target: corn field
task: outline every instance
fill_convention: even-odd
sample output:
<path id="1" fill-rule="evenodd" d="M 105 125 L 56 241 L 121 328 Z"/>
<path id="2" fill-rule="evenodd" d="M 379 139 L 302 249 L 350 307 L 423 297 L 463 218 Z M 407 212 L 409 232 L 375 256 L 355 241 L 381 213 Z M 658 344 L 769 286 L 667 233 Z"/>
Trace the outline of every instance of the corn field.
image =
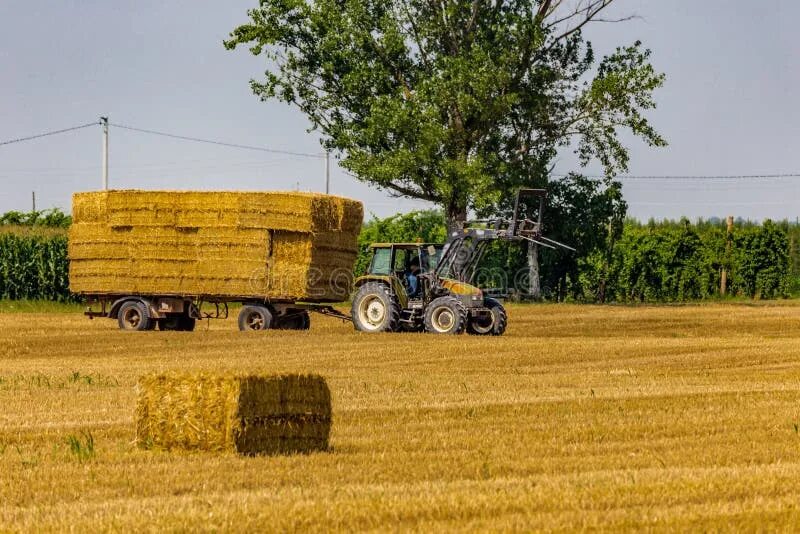
<path id="1" fill-rule="evenodd" d="M 57 230 L 35 229 L 16 227 L 6 227 L 0 231 L 0 299 L 29 300 L 37 299 L 64 302 L 71 300 L 68 277 L 67 242 L 66 232 Z"/>

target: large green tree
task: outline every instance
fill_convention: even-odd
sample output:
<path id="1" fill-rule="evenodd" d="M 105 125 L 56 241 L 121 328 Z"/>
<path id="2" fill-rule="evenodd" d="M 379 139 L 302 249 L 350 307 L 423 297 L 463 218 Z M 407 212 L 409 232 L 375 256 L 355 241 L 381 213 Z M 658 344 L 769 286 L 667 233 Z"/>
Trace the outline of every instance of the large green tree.
<path id="1" fill-rule="evenodd" d="M 360 179 L 400 195 L 432 201 L 443 207 L 451 229 L 465 219 L 469 208 L 482 213 L 495 210 L 518 185 L 546 185 L 548 168 L 560 147 L 573 144 L 582 164 L 596 158 L 609 176 L 627 169 L 628 153 L 617 137 L 620 129 L 627 129 L 651 145 L 665 144 L 642 113 L 655 106 L 651 94 L 664 80 L 648 62 L 649 52 L 638 42 L 620 48 L 598 61 L 581 30 L 602 16 L 612 0 L 260 0 L 259 7 L 249 11 L 249 22 L 236 28 L 224 45 L 230 48 L 246 44 L 255 55 L 264 55 L 269 66 L 264 79 L 251 81 L 253 91 L 264 100 L 276 98 L 301 109 L 321 135 L 326 147 L 341 154 L 341 165 Z"/>

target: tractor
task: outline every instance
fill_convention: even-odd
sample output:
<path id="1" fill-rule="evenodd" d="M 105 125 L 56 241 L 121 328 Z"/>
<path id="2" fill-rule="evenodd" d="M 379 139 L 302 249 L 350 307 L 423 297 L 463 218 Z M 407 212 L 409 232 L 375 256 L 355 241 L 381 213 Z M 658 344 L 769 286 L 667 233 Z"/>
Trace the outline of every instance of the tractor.
<path id="1" fill-rule="evenodd" d="M 507 313 L 499 301 L 484 294 L 483 290 L 473 284 L 477 270 L 490 242 L 498 240 L 533 242 L 547 248 L 563 248 L 575 251 L 570 247 L 541 235 L 542 215 L 546 193 L 539 189 L 522 189 L 517 194 L 511 219 L 476 220 L 465 223 L 461 230 L 452 233 L 445 244 L 421 243 L 376 243 L 371 246 L 372 256 L 367 273 L 356 280 L 351 315 L 356 330 L 367 332 L 424 331 L 432 333 L 448 334 L 503 335 L 507 324 Z M 526 199 L 538 198 L 538 221 L 520 217 Z"/>

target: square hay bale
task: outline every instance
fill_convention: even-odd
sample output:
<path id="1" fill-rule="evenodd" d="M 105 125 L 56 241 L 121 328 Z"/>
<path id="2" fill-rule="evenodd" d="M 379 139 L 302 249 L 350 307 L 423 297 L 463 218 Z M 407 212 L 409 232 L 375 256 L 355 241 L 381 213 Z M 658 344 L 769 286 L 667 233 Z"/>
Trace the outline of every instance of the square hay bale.
<path id="1" fill-rule="evenodd" d="M 74 220 L 69 233 L 70 290 L 79 294 L 162 294 L 261 298 L 288 300 L 338 301 L 347 296 L 346 292 L 331 290 L 331 282 L 351 272 L 357 249 L 357 238 L 363 216 L 362 203 L 334 196 L 293 192 L 255 192 L 123 191 L 76 193 L 73 198 Z"/>
<path id="2" fill-rule="evenodd" d="M 108 192 L 104 191 L 98 192 L 89 192 L 77 194 L 73 196 L 72 212 L 73 220 L 85 223 L 106 223 L 107 219 L 107 206 Z"/>
<path id="3" fill-rule="evenodd" d="M 332 420 L 330 391 L 323 377 L 316 375 L 223 375 L 202 373 L 197 375 L 183 374 L 153 374 L 140 377 L 137 386 L 138 396 L 136 410 L 136 443 L 143 448 L 178 449 L 234 452 L 248 455 L 327 451 Z"/>

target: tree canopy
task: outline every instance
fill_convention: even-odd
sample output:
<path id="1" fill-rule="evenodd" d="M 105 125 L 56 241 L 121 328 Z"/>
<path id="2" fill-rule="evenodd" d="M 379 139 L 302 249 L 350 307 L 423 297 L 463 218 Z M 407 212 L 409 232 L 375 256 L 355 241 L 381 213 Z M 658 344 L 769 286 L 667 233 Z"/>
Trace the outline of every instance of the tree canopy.
<path id="1" fill-rule="evenodd" d="M 597 159 L 609 177 L 627 169 L 628 153 L 617 135 L 624 128 L 654 146 L 666 144 L 643 114 L 655 105 L 652 94 L 665 80 L 649 63 L 650 52 L 637 42 L 621 47 L 599 60 L 581 32 L 587 24 L 598 19 L 613 0 L 261 0 L 258 7 L 249 11 L 249 22 L 234 29 L 225 45 L 231 49 L 243 44 L 268 60 L 264 79 L 251 81 L 252 90 L 264 100 L 275 98 L 299 108 L 322 135 L 324 145 L 342 156 L 341 164 L 358 178 L 399 195 L 428 200 L 442 206 L 451 224 L 465 219 L 468 208 L 482 213 L 495 210 L 518 185 L 546 184 L 548 168 L 560 147 L 572 145 L 582 163 Z"/>

